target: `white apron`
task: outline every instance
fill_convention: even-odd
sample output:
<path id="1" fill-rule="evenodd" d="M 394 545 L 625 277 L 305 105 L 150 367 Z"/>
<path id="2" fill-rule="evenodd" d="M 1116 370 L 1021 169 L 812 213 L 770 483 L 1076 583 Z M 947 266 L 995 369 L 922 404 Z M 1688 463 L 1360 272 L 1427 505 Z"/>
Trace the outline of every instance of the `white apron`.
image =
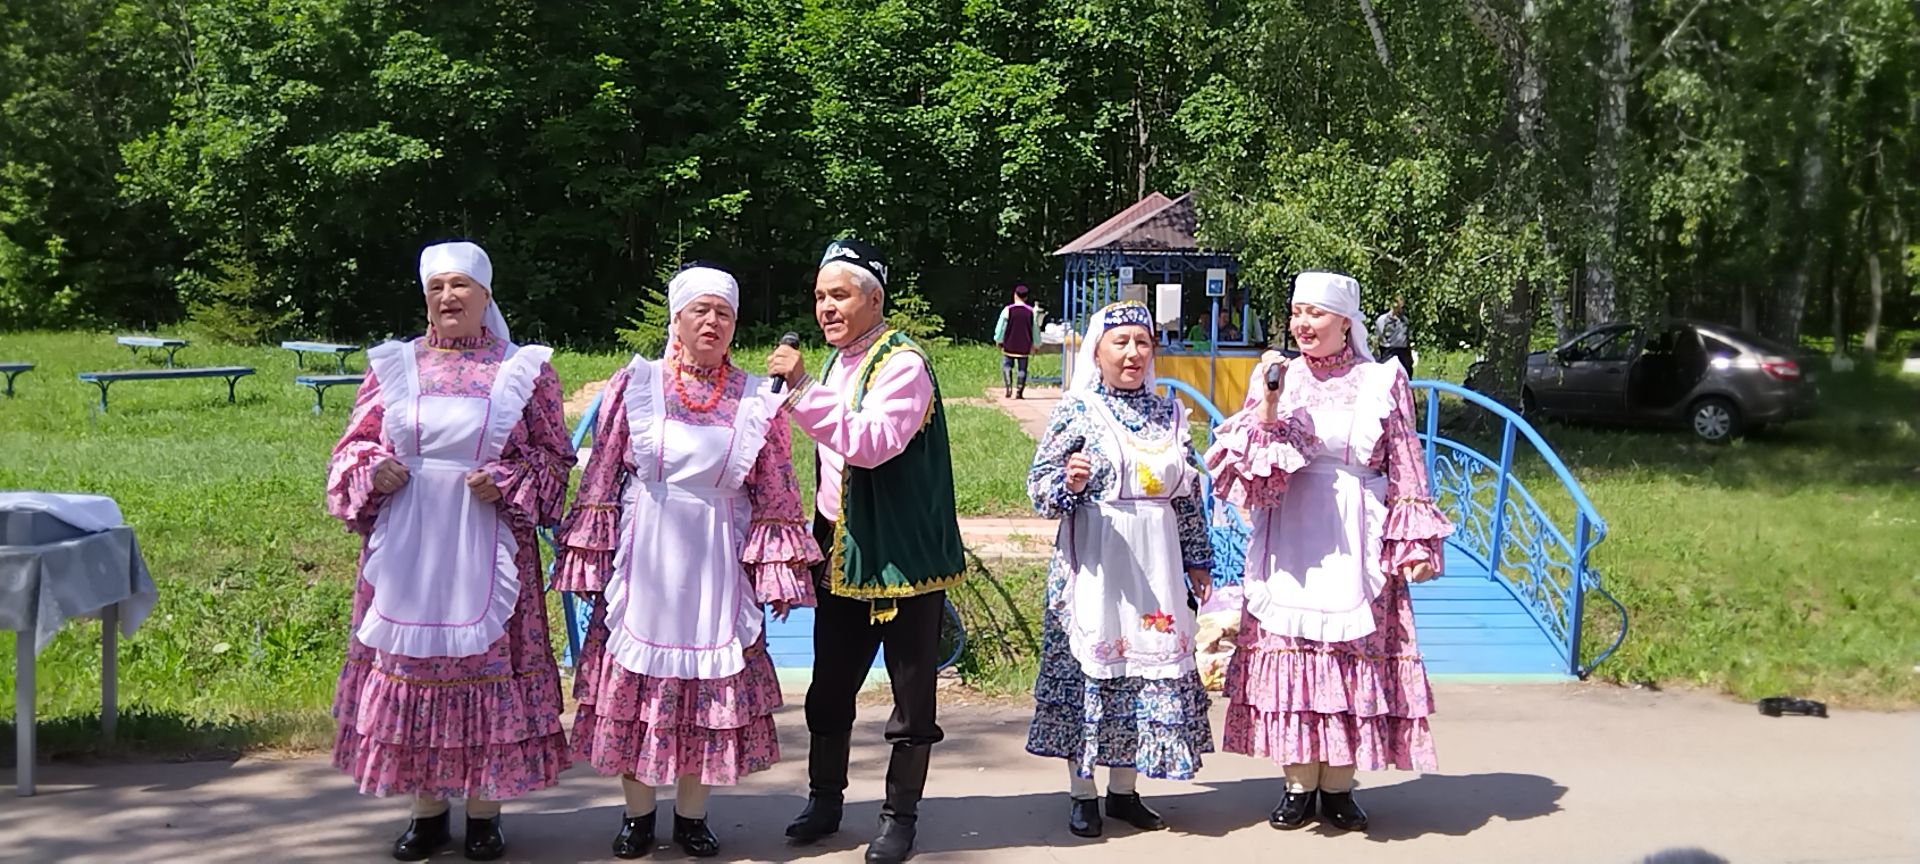
<path id="1" fill-rule="evenodd" d="M 1391 406 L 1391 370 L 1369 364 L 1350 374 L 1363 375 L 1353 407 L 1308 408 L 1320 445 L 1304 468 L 1289 477 L 1282 501 L 1255 516 L 1243 589 L 1247 609 L 1268 633 L 1325 642 L 1345 642 L 1365 637 L 1377 629 L 1370 604 L 1385 588 L 1386 576 L 1382 561 L 1382 538 L 1387 510 L 1387 477 L 1366 464 L 1384 432 L 1384 423 Z"/>
<path id="2" fill-rule="evenodd" d="M 466 485 L 467 474 L 498 458 L 532 394 L 535 378 L 552 353 L 549 348 L 509 346 L 486 396 L 422 396 L 413 344 L 389 342 L 368 352 L 368 362 L 382 386 L 383 431 L 409 474 L 409 482 L 387 499 L 376 518 L 361 576 L 374 588 L 372 604 L 355 636 L 364 644 L 381 651 L 416 658 L 463 657 L 481 654 L 503 635 L 522 589 L 514 559 L 520 547 L 498 505 L 482 503 Z"/>
<path id="3" fill-rule="evenodd" d="M 695 426 L 670 419 L 665 411 L 665 364 L 635 358 L 624 398 L 630 429 L 629 459 L 635 468 L 622 493 L 619 542 L 606 594 L 609 654 L 627 671 L 658 678 L 713 680 L 737 674 L 745 668 L 744 650 L 760 638 L 764 617 L 740 557 L 753 519 L 744 483 L 758 457 L 780 398 L 770 392 L 769 381 L 752 375 L 730 426 Z"/>
<path id="4" fill-rule="evenodd" d="M 1105 500 L 1085 502 L 1061 523 L 1059 545 L 1066 551 L 1069 573 L 1061 601 L 1063 622 L 1072 653 L 1087 676 L 1098 679 L 1129 677 L 1168 679 L 1195 672 L 1196 621 L 1187 604 L 1188 588 L 1176 514 L 1170 499 L 1191 480 L 1193 469 L 1187 461 L 1184 418 L 1163 445 L 1144 442 L 1127 431 L 1099 397 L 1083 397 L 1091 415 L 1100 419 L 1105 430 L 1106 450 L 1116 461 L 1116 485 Z"/>

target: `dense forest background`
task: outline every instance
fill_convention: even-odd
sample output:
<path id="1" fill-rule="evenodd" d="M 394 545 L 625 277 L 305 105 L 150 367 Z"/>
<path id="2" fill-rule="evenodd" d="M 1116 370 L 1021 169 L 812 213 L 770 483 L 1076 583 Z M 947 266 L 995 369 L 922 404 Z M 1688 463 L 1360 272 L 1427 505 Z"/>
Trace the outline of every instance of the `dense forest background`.
<path id="1" fill-rule="evenodd" d="M 1920 204 L 1920 23 L 1907 0 L 1471 0 L 1456 2 L 1257 0 L 568 0 L 10 0 L 0 12 L 0 329 L 181 326 L 240 341 L 288 335 L 360 338 L 419 329 L 414 257 L 422 242 L 461 235 L 482 242 L 495 257 L 499 297 L 522 339 L 601 345 L 646 304 L 662 269 L 691 256 L 722 260 L 742 278 L 748 338 L 777 332 L 809 313 L 809 274 L 825 240 L 849 231 L 889 247 L 905 283 L 961 338 L 984 338 L 1009 285 L 1025 280 L 1056 306 L 1060 265 L 1046 253 L 1150 191 L 1196 193 L 1207 241 L 1239 252 L 1256 303 L 1272 304 L 1297 269 L 1336 268 L 1360 277 L 1373 303 L 1404 294 L 1423 342 L 1500 354 L 1601 321 L 1697 314 L 1790 340 L 1835 338 L 1835 350 L 1893 351 L 1886 334 L 1914 321 L 1920 249 L 1911 227 Z"/>

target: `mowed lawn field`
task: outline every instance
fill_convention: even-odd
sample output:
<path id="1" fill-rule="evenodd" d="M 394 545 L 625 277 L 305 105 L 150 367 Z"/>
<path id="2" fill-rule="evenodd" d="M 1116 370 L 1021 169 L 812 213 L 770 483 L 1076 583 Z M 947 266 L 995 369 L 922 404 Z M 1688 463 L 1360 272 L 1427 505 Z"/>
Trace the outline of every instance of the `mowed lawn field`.
<path id="1" fill-rule="evenodd" d="M 241 382 L 232 406 L 219 379 L 115 384 L 110 413 L 95 413 L 96 389 L 74 378 L 78 371 L 153 367 L 99 332 L 0 335 L 0 361 L 36 362 L 11 400 L 0 399 L 0 487 L 91 492 L 113 496 L 134 526 L 163 596 L 151 620 L 121 648 L 122 750 L 178 755 L 253 747 L 325 747 L 333 736 L 327 710 L 344 643 L 357 540 L 322 511 L 326 460 L 345 419 L 352 394 L 336 390 L 318 417 L 289 351 L 195 344 L 179 354 L 180 366 L 250 365 L 259 373 Z M 1920 385 L 1882 373 L 1827 378 L 1823 416 L 1723 448 L 1697 444 L 1681 433 L 1549 426 L 1544 429 L 1609 523 L 1610 535 L 1595 553 L 1606 584 L 1633 612 L 1633 632 L 1600 677 L 1723 689 L 1745 698 L 1789 692 L 1865 709 L 1920 705 L 1920 426 Z M 998 356 L 989 346 L 960 346 L 934 351 L 952 426 L 960 508 L 966 516 L 1028 513 L 1023 485 L 1034 445 L 1008 417 L 971 400 L 999 381 Z M 991 689 L 1018 691 L 1037 639 L 1039 575 L 1028 566 L 984 575 L 978 590 L 957 592 L 976 647 L 962 671 Z M 99 685 L 97 624 L 81 621 L 66 628 L 38 661 L 43 755 L 94 751 Z M 568 391 L 609 376 L 628 355 L 559 351 L 555 365 Z M 0 690 L 12 691 L 12 634 L 0 636 Z M 1436 357 L 1421 373 L 1458 380 L 1459 358 Z M 1519 469 L 1536 492 L 1552 487 L 1535 461 Z M 794 456 L 804 475 L 811 475 L 811 444 L 799 437 Z M 1611 639 L 1610 621 L 1594 616 L 1588 641 Z M 742 348 L 738 356 L 755 369 L 766 349 Z M 1040 358 L 1034 374 L 1058 374 L 1058 358 Z"/>

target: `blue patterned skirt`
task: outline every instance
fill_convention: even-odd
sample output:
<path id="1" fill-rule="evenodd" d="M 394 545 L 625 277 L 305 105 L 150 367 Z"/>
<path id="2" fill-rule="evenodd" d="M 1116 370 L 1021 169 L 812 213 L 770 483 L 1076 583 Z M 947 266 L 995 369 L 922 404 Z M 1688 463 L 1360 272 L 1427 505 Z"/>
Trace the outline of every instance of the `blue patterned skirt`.
<path id="1" fill-rule="evenodd" d="M 1072 653 L 1060 618 L 1059 597 L 1065 586 L 1067 573 L 1063 555 L 1056 554 L 1049 569 L 1040 668 L 1034 691 L 1036 706 L 1026 749 L 1037 756 L 1068 759 L 1078 776 L 1091 777 L 1095 766 L 1131 767 L 1150 778 L 1187 780 L 1197 775 L 1204 753 L 1215 752 L 1208 714 L 1210 699 L 1196 671 L 1176 679 L 1096 679 L 1086 676 Z"/>

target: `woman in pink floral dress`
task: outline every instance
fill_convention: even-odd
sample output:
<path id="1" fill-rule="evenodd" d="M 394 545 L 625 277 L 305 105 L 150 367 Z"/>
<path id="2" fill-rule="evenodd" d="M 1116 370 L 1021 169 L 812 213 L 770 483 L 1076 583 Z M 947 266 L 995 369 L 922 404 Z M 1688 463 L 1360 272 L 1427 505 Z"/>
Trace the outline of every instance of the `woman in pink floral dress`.
<path id="1" fill-rule="evenodd" d="M 710 266 L 693 266 L 678 273 L 669 285 L 670 337 L 663 360 L 636 358 L 610 380 L 600 407 L 593 454 L 564 530 L 556 586 L 594 596 L 594 607 L 576 678 L 575 753 L 603 775 L 621 775 L 628 807 L 612 847 L 617 858 L 641 858 L 655 843 L 656 787 L 675 786 L 673 840 L 694 857 L 716 856 L 720 848 L 706 821 L 708 790 L 770 767 L 779 757 L 772 713 L 783 704 L 779 684 L 764 645 L 764 606 L 783 619 L 793 606 L 814 604 L 808 568 L 822 556 L 805 522 L 790 457 L 790 426 L 770 382 L 734 367 L 729 356 L 739 289 L 731 276 Z"/>
<path id="2" fill-rule="evenodd" d="M 1368 350 L 1357 282 L 1343 275 L 1303 272 L 1295 282 L 1290 329 L 1304 357 L 1291 361 L 1271 352 L 1254 372 L 1246 406 L 1222 426 L 1207 457 L 1219 497 L 1254 510 L 1244 585 L 1246 601 L 1238 644 L 1226 676 L 1225 751 L 1270 758 L 1284 767 L 1287 792 L 1268 820 L 1276 829 L 1298 829 L 1318 815 L 1340 830 L 1365 830 L 1368 818 L 1352 797 L 1355 770 L 1434 770 L 1435 757 L 1427 720 L 1434 706 L 1416 639 L 1407 583 L 1429 580 L 1442 569 L 1442 541 L 1453 529 L 1430 499 L 1408 377 L 1398 362 L 1375 363 Z M 1267 370 L 1278 366 L 1278 380 L 1268 385 Z"/>
<path id="3" fill-rule="evenodd" d="M 399 861 L 423 860 L 450 841 L 448 798 L 465 798 L 467 858 L 492 861 L 505 853 L 499 803 L 554 784 L 570 763 L 560 719 L 562 695 L 549 637 L 534 526 L 557 523 L 574 457 L 564 423 L 560 386 L 544 346 L 515 346 L 491 294 L 492 267 L 484 251 L 469 242 L 426 247 L 418 265 L 430 326 L 425 338 L 382 344 L 368 352 L 368 368 L 345 432 L 330 458 L 327 510 L 365 538 L 352 615 L 353 632 L 332 710 L 339 726 L 332 761 L 355 778 L 363 794 L 411 796 L 412 820 L 392 850 Z"/>

